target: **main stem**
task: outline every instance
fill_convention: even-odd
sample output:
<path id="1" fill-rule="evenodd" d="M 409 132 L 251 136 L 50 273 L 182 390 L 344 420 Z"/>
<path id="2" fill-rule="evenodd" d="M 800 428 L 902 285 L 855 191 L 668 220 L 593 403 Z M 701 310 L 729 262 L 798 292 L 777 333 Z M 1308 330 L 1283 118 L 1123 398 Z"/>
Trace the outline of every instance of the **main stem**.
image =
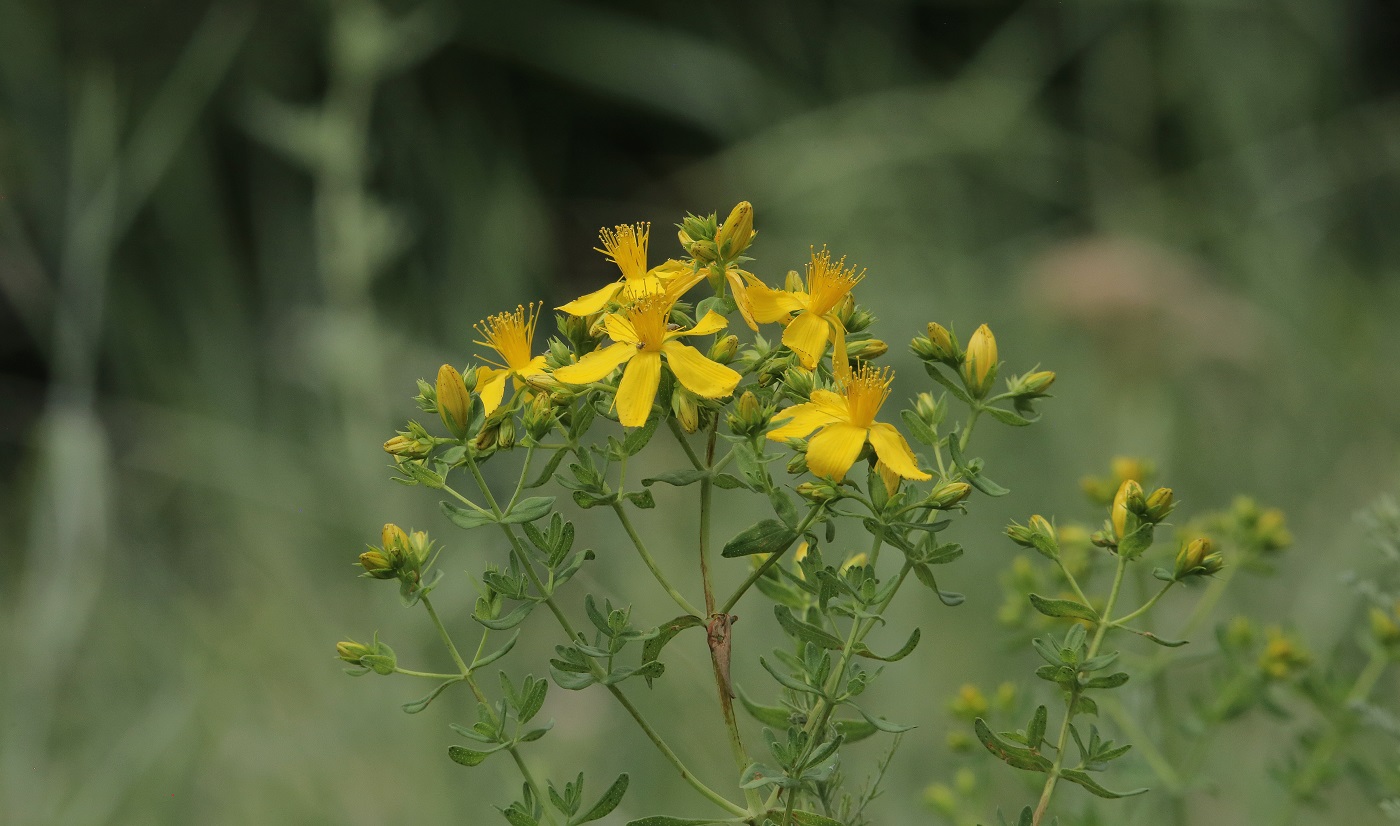
<path id="1" fill-rule="evenodd" d="M 1070 728 L 1079 696 L 1079 690 L 1075 689 L 1071 694 L 1057 739 L 1056 756 L 1036 808 L 1033 815 L 1032 826 L 1039 826 L 1048 808 L 1063 766 Z M 1089 660 L 1096 656 L 1109 628 L 1113 625 L 1111 614 L 1119 595 L 1126 568 L 1127 560 L 1119 555 L 1112 587 L 1100 621 L 1088 649 L 1085 659 Z"/>
<path id="2" fill-rule="evenodd" d="M 677 770 L 685 781 L 700 794 L 732 814 L 746 816 L 749 812 L 711 789 L 692 773 L 658 733 L 653 729 L 616 685 L 607 685 L 607 689 L 629 713 L 656 747 Z M 544 585 L 510 525 L 498 523 L 511 546 L 514 555 L 526 572 L 534 586 L 572 643 L 581 639 Z M 466 463 L 494 515 L 499 518 L 503 515 L 474 458 L 469 457 Z M 598 670 L 596 664 L 589 662 L 595 678 L 605 677 Z M 465 499 L 458 493 L 445 485 L 444 490 L 461 499 Z"/>

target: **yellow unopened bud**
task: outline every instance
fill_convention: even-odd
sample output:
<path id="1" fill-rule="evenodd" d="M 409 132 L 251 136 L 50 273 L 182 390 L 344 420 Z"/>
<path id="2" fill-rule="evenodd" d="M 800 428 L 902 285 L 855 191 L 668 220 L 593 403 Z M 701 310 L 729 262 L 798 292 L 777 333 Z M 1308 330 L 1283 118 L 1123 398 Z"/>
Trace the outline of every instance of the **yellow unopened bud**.
<path id="1" fill-rule="evenodd" d="M 1054 382 L 1057 375 L 1051 371 L 1034 371 L 1019 378 L 1013 391 L 1022 397 L 1036 397 L 1043 396 Z"/>
<path id="2" fill-rule="evenodd" d="M 839 490 L 827 480 L 804 482 L 796 486 L 795 492 L 800 496 L 808 501 L 815 503 L 829 502 L 841 497 Z"/>
<path id="3" fill-rule="evenodd" d="M 870 339 L 866 340 L 848 342 L 848 354 L 850 358 L 867 361 L 875 359 L 886 354 L 889 348 L 885 341 L 877 339 Z"/>
<path id="4" fill-rule="evenodd" d="M 786 275 L 784 289 L 789 292 L 805 291 L 804 285 L 801 275 L 795 270 L 789 270 Z"/>
<path id="5" fill-rule="evenodd" d="M 369 647 L 359 643 L 351 641 L 342 641 L 337 644 L 336 649 L 338 657 L 344 661 L 355 664 L 359 664 L 361 658 L 373 652 Z"/>
<path id="6" fill-rule="evenodd" d="M 933 348 L 933 358 L 937 360 L 956 364 L 960 359 L 957 346 L 948 330 L 936 322 L 930 322 L 927 326 L 927 337 Z"/>
<path id="7" fill-rule="evenodd" d="M 1219 572 L 1223 567 L 1223 556 L 1219 553 L 1214 552 L 1211 540 L 1203 536 L 1192 540 L 1182 547 L 1177 556 L 1175 566 L 1175 578 L 1180 580 L 1195 576 L 1209 576 Z"/>
<path id="8" fill-rule="evenodd" d="M 915 411 L 919 418 L 927 424 L 932 429 L 936 429 L 942 422 L 946 414 L 946 405 L 940 404 L 938 400 L 935 400 L 932 394 L 927 392 L 920 392 L 915 399 Z"/>
<path id="9" fill-rule="evenodd" d="M 517 433 L 514 419 L 508 416 L 501 421 L 496 433 L 496 448 L 503 450 L 507 450 L 513 447 L 516 441 Z"/>
<path id="10" fill-rule="evenodd" d="M 843 562 L 839 569 L 842 574 L 853 568 L 862 567 L 866 565 L 868 561 L 868 557 L 865 552 L 861 552 L 854 555 Z"/>
<path id="11" fill-rule="evenodd" d="M 420 441 L 403 434 L 399 434 L 383 443 L 383 448 L 388 454 L 410 458 L 419 458 L 427 455 L 431 450 L 431 444 Z"/>
<path id="12" fill-rule="evenodd" d="M 995 338 L 987 325 L 983 324 L 973 334 L 969 341 L 962 367 L 963 380 L 970 394 L 979 399 L 984 398 L 993 385 L 997 371 L 998 355 Z"/>
<path id="13" fill-rule="evenodd" d="M 437 373 L 436 394 L 438 410 L 444 424 L 454 437 L 460 439 L 465 436 L 470 418 L 471 402 L 462 374 L 449 364 L 443 364 Z"/>
<path id="14" fill-rule="evenodd" d="M 695 433 L 700 427 L 700 411 L 697 398 L 689 392 L 677 387 L 672 396 L 671 403 L 673 415 L 686 433 Z"/>
<path id="15" fill-rule="evenodd" d="M 392 523 L 386 523 L 383 527 L 381 533 L 381 544 L 385 553 L 391 553 L 396 549 L 406 549 L 410 543 L 407 533 L 398 526 Z"/>
<path id="16" fill-rule="evenodd" d="M 737 336 L 732 334 L 719 339 L 711 348 L 709 352 L 709 359 L 725 366 L 729 364 L 734 358 L 738 351 L 740 342 Z"/>
<path id="17" fill-rule="evenodd" d="M 1130 528 L 1136 530 L 1138 520 L 1135 515 L 1145 504 L 1142 488 L 1136 481 L 1128 479 L 1121 484 L 1115 496 L 1111 509 L 1111 521 L 1116 535 L 1119 540 L 1123 539 L 1128 533 Z M 1140 507 L 1133 506 L 1140 502 Z"/>
<path id="18" fill-rule="evenodd" d="M 849 330 L 849 324 L 856 308 L 856 303 L 853 296 L 848 292 L 835 308 L 835 314 L 843 329 Z"/>
<path id="19" fill-rule="evenodd" d="M 971 485 L 965 482 L 950 482 L 940 485 L 929 493 L 928 502 L 935 508 L 944 509 L 950 508 L 964 501 L 970 494 L 972 489 Z"/>
<path id="20" fill-rule="evenodd" d="M 1145 518 L 1154 523 L 1160 522 L 1168 516 L 1175 507 L 1173 492 L 1170 488 L 1158 488 L 1146 499 Z"/>
<path id="21" fill-rule="evenodd" d="M 1259 661 L 1260 668 L 1267 678 L 1277 680 L 1284 680 L 1300 672 L 1309 664 L 1310 658 L 1295 640 L 1277 628 L 1269 628 L 1268 633 L 1268 640 Z"/>
<path id="22" fill-rule="evenodd" d="M 950 712 L 958 717 L 970 720 L 984 716 L 988 713 L 989 705 L 985 696 L 977 686 L 969 683 L 961 686 L 958 693 L 949 705 Z"/>
<path id="23" fill-rule="evenodd" d="M 394 577 L 393 565 L 385 554 L 379 551 L 372 550 L 361 554 L 358 559 L 359 564 L 363 567 L 367 575 L 373 578 L 384 579 L 389 579 Z"/>
<path id="24" fill-rule="evenodd" d="M 1398 624 L 1394 615 L 1378 607 L 1371 607 L 1370 612 L 1370 622 L 1373 634 L 1378 642 L 1387 647 L 1400 646 L 1400 624 Z"/>
<path id="25" fill-rule="evenodd" d="M 750 202 L 744 201 L 735 206 L 715 236 L 715 242 L 721 256 L 727 259 L 732 259 L 740 255 L 748 248 L 756 234 L 753 228 L 754 211 Z"/>

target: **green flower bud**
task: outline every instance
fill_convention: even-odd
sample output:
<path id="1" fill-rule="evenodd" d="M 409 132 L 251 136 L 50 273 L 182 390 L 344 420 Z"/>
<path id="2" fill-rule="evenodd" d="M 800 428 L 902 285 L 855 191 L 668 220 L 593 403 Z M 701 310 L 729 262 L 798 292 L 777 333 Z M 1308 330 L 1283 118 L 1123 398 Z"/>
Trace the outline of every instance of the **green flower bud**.
<path id="1" fill-rule="evenodd" d="M 786 469 L 789 474 L 798 475 L 808 471 L 808 467 L 805 454 L 804 452 L 796 452 L 787 464 Z"/>
<path id="2" fill-rule="evenodd" d="M 1158 488 L 1146 499 L 1145 518 L 1155 524 L 1161 522 L 1171 513 L 1175 506 L 1173 499 L 1173 491 L 1169 488 Z"/>
<path id="3" fill-rule="evenodd" d="M 868 310 L 858 304 L 845 325 L 848 333 L 858 333 L 868 329 L 875 320 L 875 316 Z"/>
<path id="4" fill-rule="evenodd" d="M 377 550 L 371 550 L 359 555 L 358 561 L 365 571 L 367 576 L 379 579 L 391 579 L 396 576 L 391 562 L 385 554 Z"/>
<path id="5" fill-rule="evenodd" d="M 931 351 L 930 359 L 940 361 L 955 367 L 961 363 L 963 356 L 950 332 L 941 325 L 935 322 L 930 322 L 927 326 L 927 337 Z"/>
<path id="6" fill-rule="evenodd" d="M 359 665 L 361 658 L 372 653 L 372 649 L 360 643 L 352 641 L 341 641 L 336 645 L 337 656 L 342 660 L 346 662 Z"/>
<path id="7" fill-rule="evenodd" d="M 723 365 L 728 365 L 734 358 L 738 351 L 740 342 L 736 335 L 728 335 L 716 341 L 709 351 L 709 359 Z"/>
<path id="8" fill-rule="evenodd" d="M 868 339 L 848 343 L 848 356 L 853 359 L 868 361 L 878 358 L 888 352 L 888 346 L 884 341 L 877 339 Z"/>
<path id="9" fill-rule="evenodd" d="M 837 487 L 825 479 L 821 481 L 800 483 L 795 489 L 799 496 L 813 503 L 829 502 L 841 498 L 841 493 Z"/>
<path id="10" fill-rule="evenodd" d="M 466 436 L 471 410 L 471 399 L 462 375 L 452 365 L 444 364 L 438 370 L 436 389 L 437 409 L 444 424 L 454 437 L 460 440 Z"/>
<path id="11" fill-rule="evenodd" d="M 1209 538 L 1202 537 L 1191 540 L 1181 548 L 1176 558 L 1174 575 L 1178 581 L 1198 576 L 1209 576 L 1219 572 L 1223 567 L 1223 558 L 1221 554 L 1213 551 L 1212 543 Z"/>
<path id="12" fill-rule="evenodd" d="M 537 393 L 525 409 L 522 415 L 522 422 L 530 438 L 535 441 L 539 441 L 545 438 L 552 430 L 555 420 L 553 406 L 550 396 L 545 393 Z"/>
<path id="13" fill-rule="evenodd" d="M 1400 647 L 1400 625 L 1397 621 L 1395 615 L 1378 607 L 1371 607 L 1369 614 L 1370 624 L 1374 638 L 1383 646 L 1387 648 L 1393 648 Z"/>
<path id="14" fill-rule="evenodd" d="M 753 229 L 754 210 L 749 202 L 743 201 L 735 206 L 715 235 L 715 244 L 721 257 L 731 260 L 742 254 L 750 245 L 756 233 Z"/>
<path id="15" fill-rule="evenodd" d="M 389 454 L 406 458 L 421 458 L 431 452 L 432 448 L 431 442 L 425 442 L 412 438 L 409 434 L 401 433 L 383 443 L 383 449 Z"/>
<path id="16" fill-rule="evenodd" d="M 686 433 L 694 433 L 700 428 L 700 410 L 697 398 L 688 391 L 678 387 L 673 393 L 671 400 L 672 411 L 677 421 Z"/>
<path id="17" fill-rule="evenodd" d="M 947 509 L 953 507 L 962 502 L 970 495 L 972 488 L 970 484 L 963 482 L 947 482 L 933 489 L 926 500 L 934 507 L 940 509 Z"/>

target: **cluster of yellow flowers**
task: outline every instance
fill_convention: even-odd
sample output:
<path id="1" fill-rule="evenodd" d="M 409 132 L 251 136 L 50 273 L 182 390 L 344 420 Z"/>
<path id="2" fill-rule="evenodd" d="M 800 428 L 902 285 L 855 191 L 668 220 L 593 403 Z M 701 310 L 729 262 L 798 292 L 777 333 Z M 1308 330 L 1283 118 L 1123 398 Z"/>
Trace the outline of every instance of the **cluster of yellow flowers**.
<path id="1" fill-rule="evenodd" d="M 678 233 L 690 260 L 669 259 L 654 267 L 648 267 L 649 224 L 641 223 L 600 230 L 600 251 L 620 269 L 619 280 L 556 308 L 578 322 L 596 348 L 551 359 L 534 351 L 534 336 L 542 305 L 534 303 L 488 317 L 476 326 L 481 344 L 499 357 L 463 375 L 445 364 L 436 387 L 437 406 L 450 430 L 463 432 L 470 412 L 470 391 L 478 393 L 488 418 L 506 404 L 508 384 L 527 404 L 535 393 L 566 393 L 597 386 L 614 393 L 614 408 L 621 424 L 632 429 L 648 423 L 665 371 L 688 393 L 710 401 L 733 396 L 743 376 L 729 365 L 735 346 L 703 352 L 685 341 L 726 331 L 729 320 L 712 306 L 695 322 L 676 310 L 678 302 L 704 281 L 755 331 L 768 324 L 782 325 L 781 341 L 805 371 L 816 371 L 830 352 L 832 389 L 811 386 L 806 400 L 776 414 L 787 422 L 767 433 L 769 440 L 784 441 L 812 436 L 807 447 L 807 464 L 817 476 L 839 482 L 869 443 L 885 473 L 916 480 L 928 479 L 903 436 L 892 425 L 875 420 L 893 381 L 891 370 L 877 370 L 861 359 L 884 353 L 884 347 L 866 347 L 856 356 L 849 352 L 843 314 L 849 317 L 852 291 L 866 274 L 824 249 L 813 251 L 803 277 L 790 277 L 783 289 L 773 288 L 739 266 L 755 236 L 751 204 L 738 204 L 721 226 L 691 216 Z M 984 327 L 974 338 L 983 343 L 968 349 L 984 354 L 978 378 L 987 379 L 995 366 L 995 344 Z M 386 451 L 410 456 L 412 438 L 400 435 L 386 444 Z"/>

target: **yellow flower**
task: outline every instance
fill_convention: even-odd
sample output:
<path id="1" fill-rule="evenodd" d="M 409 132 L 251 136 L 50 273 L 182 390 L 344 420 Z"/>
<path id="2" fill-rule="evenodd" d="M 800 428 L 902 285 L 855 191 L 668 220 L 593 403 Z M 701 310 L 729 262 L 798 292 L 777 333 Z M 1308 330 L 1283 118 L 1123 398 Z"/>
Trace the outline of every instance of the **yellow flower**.
<path id="1" fill-rule="evenodd" d="M 854 375 L 843 369 L 839 393 L 826 390 L 813 390 L 809 402 L 796 405 L 778 413 L 774 419 L 788 418 L 789 422 L 768 433 L 768 438 L 779 441 L 804 437 L 815 430 L 820 430 L 810 439 L 806 463 L 817 476 L 840 481 L 854 463 L 867 441 L 871 444 L 877 456 L 891 471 L 906 479 L 925 480 L 931 477 L 918 468 L 916 460 L 907 442 L 893 425 L 875 421 L 875 417 L 888 395 L 892 379 L 890 369 L 878 370 L 864 364 Z"/>
<path id="2" fill-rule="evenodd" d="M 578 363 L 560 368 L 554 372 L 555 378 L 564 383 L 579 385 L 601 380 L 618 367 L 626 364 L 615 401 L 621 423 L 628 427 L 641 427 L 647 420 L 660 382 L 662 357 L 682 386 L 699 397 L 718 398 L 730 395 L 740 380 L 740 373 L 709 359 L 695 348 L 676 340 L 681 337 L 712 334 L 726 328 L 727 320 L 711 310 L 690 330 L 669 330 L 670 311 L 675 299 L 675 290 L 666 293 L 647 295 L 620 312 L 605 316 L 604 323 L 614 344 L 584 356 Z"/>
<path id="3" fill-rule="evenodd" d="M 614 230 L 600 229 L 600 238 L 603 248 L 594 248 L 604 254 L 620 268 L 623 279 L 557 308 L 573 316 L 586 316 L 600 311 L 610 302 L 616 299 L 627 301 L 663 291 L 679 278 L 685 280 L 687 290 L 704 277 L 703 273 L 690 273 L 691 268 L 679 261 L 669 260 L 654 268 L 647 269 L 646 261 L 650 224 L 645 222 L 634 225 L 618 225 Z"/>
<path id="4" fill-rule="evenodd" d="M 495 350 L 505 363 L 487 362 L 492 365 L 477 368 L 477 391 L 484 405 L 485 412 L 488 416 L 502 403 L 507 378 L 513 378 L 517 390 L 528 378 L 543 374 L 546 370 L 544 355 L 532 356 L 532 340 L 542 303 L 533 303 L 527 306 L 519 306 L 513 313 L 497 313 L 474 327 L 487 340 L 474 342 Z"/>
<path id="5" fill-rule="evenodd" d="M 761 283 L 751 283 L 745 292 L 754 318 L 761 323 L 783 322 L 786 326 L 781 342 L 797 354 L 804 368 L 814 369 L 825 353 L 828 343 L 835 339 L 834 364 L 841 365 L 846 361 L 845 330 L 835 311 L 849 293 L 864 277 L 864 269 L 858 273 L 855 267 L 845 269 L 845 257 L 834 261 L 825 247 L 819 252 L 813 252 L 811 262 L 807 265 L 805 284 L 796 284 L 792 290 L 775 290 Z"/>

